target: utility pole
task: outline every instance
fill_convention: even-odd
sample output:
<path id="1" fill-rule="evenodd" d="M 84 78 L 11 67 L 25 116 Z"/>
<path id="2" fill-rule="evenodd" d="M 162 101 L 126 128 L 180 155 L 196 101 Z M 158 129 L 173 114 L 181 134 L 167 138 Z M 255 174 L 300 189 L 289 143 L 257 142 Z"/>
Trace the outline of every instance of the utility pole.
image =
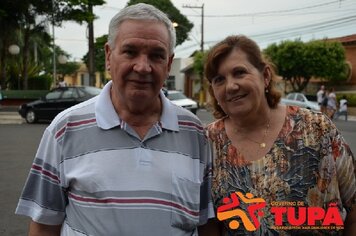
<path id="1" fill-rule="evenodd" d="M 201 52 L 205 51 L 204 50 L 204 4 L 200 5 L 202 6 L 197 6 L 183 5 L 183 8 L 197 8 L 201 9 L 201 45 L 200 43 Z"/>
<path id="2" fill-rule="evenodd" d="M 201 9 L 201 41 L 200 48 L 202 55 L 204 51 L 204 4 L 200 5 L 202 6 L 197 6 L 183 5 L 183 8 L 197 8 Z M 205 99 L 204 78 L 203 72 L 199 75 L 200 77 L 200 85 L 199 102 L 199 106 L 202 107 L 204 106 Z"/>
<path id="3" fill-rule="evenodd" d="M 53 47 L 52 64 L 53 62 L 53 75 L 52 88 L 56 86 L 57 79 L 56 68 L 56 55 L 55 48 L 56 50 L 55 39 L 55 26 L 54 11 L 55 7 L 54 4 L 54 0 L 52 0 L 52 12 L 53 10 L 52 17 L 52 25 Z"/>

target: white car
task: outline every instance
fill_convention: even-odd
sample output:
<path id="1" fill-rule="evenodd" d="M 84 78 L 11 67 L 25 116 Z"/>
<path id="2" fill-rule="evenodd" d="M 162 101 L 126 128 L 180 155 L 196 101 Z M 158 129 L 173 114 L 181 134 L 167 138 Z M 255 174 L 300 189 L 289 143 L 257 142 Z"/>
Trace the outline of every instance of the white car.
<path id="1" fill-rule="evenodd" d="M 171 90 L 166 91 L 168 92 L 167 96 L 172 102 L 173 103 L 177 105 L 187 109 L 191 111 L 192 113 L 196 114 L 198 107 L 198 103 L 193 100 L 187 97 L 181 91 Z"/>
<path id="2" fill-rule="evenodd" d="M 306 96 L 302 93 L 289 93 L 286 97 L 281 99 L 281 103 L 286 105 L 290 105 L 297 106 L 312 110 L 316 111 L 320 111 L 320 107 L 317 102 L 311 101 L 308 100 Z"/>

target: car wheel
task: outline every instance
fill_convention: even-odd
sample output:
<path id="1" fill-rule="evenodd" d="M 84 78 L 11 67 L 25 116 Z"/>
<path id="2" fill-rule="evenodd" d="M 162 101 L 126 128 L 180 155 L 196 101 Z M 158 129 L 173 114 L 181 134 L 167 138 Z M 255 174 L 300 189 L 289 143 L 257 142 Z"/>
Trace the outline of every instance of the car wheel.
<path id="1" fill-rule="evenodd" d="M 29 110 L 26 114 L 26 115 L 25 119 L 27 123 L 31 124 L 36 122 L 37 118 L 35 112 L 33 110 Z"/>

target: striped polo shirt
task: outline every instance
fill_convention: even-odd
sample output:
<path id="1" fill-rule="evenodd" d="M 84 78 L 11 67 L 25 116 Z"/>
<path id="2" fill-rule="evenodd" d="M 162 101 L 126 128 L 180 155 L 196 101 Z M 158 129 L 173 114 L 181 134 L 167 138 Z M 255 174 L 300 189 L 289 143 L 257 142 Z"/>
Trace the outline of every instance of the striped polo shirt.
<path id="1" fill-rule="evenodd" d="M 54 225 L 62 224 L 61 235 L 127 235 L 131 236 L 152 235 L 156 236 L 177 235 L 195 235 L 197 225 L 203 224 L 214 215 L 210 197 L 211 177 L 211 149 L 201 123 L 196 116 L 184 109 L 173 104 L 160 92 L 163 108 L 160 120 L 154 124 L 143 139 L 124 121 L 116 113 L 110 98 L 110 81 L 98 96 L 68 109 L 58 115 L 45 130 L 15 213 L 29 216 L 35 221 L 43 224 Z"/>

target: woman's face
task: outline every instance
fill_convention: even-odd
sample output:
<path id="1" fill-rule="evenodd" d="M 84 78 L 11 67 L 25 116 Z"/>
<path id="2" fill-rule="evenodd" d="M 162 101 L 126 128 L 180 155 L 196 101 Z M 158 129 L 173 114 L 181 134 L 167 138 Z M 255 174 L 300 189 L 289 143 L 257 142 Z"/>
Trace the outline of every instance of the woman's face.
<path id="1" fill-rule="evenodd" d="M 265 87 L 267 87 L 269 80 L 264 78 L 263 74 L 248 61 L 246 53 L 239 49 L 235 49 L 224 59 L 223 59 L 218 67 L 218 75 L 212 79 L 211 84 L 215 97 L 219 104 L 226 114 L 230 116 L 235 115 L 245 115 L 250 112 L 258 110 L 262 104 L 266 103 L 265 94 Z"/>

